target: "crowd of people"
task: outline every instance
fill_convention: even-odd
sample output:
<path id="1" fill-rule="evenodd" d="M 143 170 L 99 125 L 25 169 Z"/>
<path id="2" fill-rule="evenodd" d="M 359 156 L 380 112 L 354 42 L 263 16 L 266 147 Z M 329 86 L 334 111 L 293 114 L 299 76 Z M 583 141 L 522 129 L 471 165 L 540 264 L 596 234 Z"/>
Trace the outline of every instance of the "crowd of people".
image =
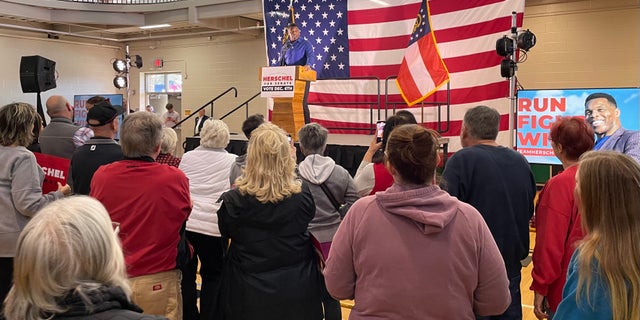
<path id="1" fill-rule="evenodd" d="M 356 300 L 349 319 L 522 319 L 520 283 L 523 259 L 529 255 L 529 222 L 535 211 L 537 231 L 533 260 L 534 313 L 538 319 L 640 319 L 640 165 L 624 151 L 634 148 L 614 147 L 616 126 L 598 118 L 610 104 L 607 94 L 587 98 L 587 121 L 578 117 L 557 119 L 550 131 L 551 146 L 565 170 L 548 181 L 535 202 L 536 186 L 532 170 L 522 155 L 497 143 L 501 118 L 497 110 L 483 105 L 468 109 L 464 116 L 460 136 L 463 147 L 447 161 L 438 180 L 439 134 L 418 124 L 412 113 L 403 110 L 388 118 L 380 142 L 374 138 L 354 178 L 325 153 L 329 131 L 317 123 L 307 123 L 297 133 L 298 145 L 305 159 L 296 164 L 296 148 L 287 133 L 258 114 L 248 117 L 241 128 L 248 139 L 247 153 L 239 156 L 225 151 L 231 136 L 226 123 L 199 114 L 195 128 L 201 146 L 176 157 L 177 133 L 151 112 L 134 112 L 122 118 L 122 108 L 98 97 L 89 100 L 86 127 L 73 125 L 69 103 L 59 95 L 46 100 L 51 124 L 41 131 L 42 120 L 30 104 L 13 103 L 0 108 L 0 222 L 0 299 L 4 300 L 2 317 L 10 320 L 119 318 L 124 319 L 312 319 L 341 320 L 340 299 Z M 67 184 L 58 183 L 57 190 L 42 194 L 43 171 L 29 147 L 38 144 L 41 152 L 68 158 L 71 164 Z M 202 279 L 198 296 L 196 280 L 198 271 Z"/>

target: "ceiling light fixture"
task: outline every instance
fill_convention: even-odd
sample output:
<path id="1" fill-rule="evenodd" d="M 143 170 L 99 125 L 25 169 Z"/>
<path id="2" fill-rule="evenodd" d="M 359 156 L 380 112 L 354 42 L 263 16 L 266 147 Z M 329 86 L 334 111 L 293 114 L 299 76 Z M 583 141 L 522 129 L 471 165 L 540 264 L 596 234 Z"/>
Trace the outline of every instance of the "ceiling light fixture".
<path id="1" fill-rule="evenodd" d="M 156 24 L 158 25 L 153 25 L 141 26 L 138 28 L 143 29 L 153 29 L 169 27 L 172 25 L 168 24 Z"/>

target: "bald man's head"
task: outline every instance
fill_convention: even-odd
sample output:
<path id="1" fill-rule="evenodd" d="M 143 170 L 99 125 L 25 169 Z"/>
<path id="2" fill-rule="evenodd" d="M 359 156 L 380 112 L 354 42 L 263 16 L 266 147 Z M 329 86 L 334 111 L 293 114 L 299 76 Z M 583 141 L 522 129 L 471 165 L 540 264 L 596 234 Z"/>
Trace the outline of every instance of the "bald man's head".
<path id="1" fill-rule="evenodd" d="M 58 95 L 54 95 L 47 99 L 46 103 L 47 113 L 51 118 L 56 117 L 62 117 L 72 119 L 72 113 L 73 109 L 67 100 L 63 97 Z"/>

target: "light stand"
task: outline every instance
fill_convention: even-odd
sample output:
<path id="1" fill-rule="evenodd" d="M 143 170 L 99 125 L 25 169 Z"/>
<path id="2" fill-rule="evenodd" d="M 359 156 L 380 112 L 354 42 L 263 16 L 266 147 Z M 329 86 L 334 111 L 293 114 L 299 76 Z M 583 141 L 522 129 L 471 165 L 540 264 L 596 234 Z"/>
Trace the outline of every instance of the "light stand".
<path id="1" fill-rule="evenodd" d="M 525 58 L 526 52 L 534 46 L 536 42 L 535 35 L 528 30 L 522 32 L 518 36 L 517 25 L 517 12 L 513 11 L 511 25 L 511 37 L 504 36 L 496 41 L 496 51 L 498 55 L 505 57 L 501 62 L 500 68 L 501 76 L 509 79 L 509 97 L 510 101 L 509 118 L 510 145 L 513 149 L 515 138 L 515 113 L 517 109 L 517 95 L 516 90 L 517 80 L 516 75 L 518 60 L 516 56 L 517 50 L 521 50 Z M 519 62 L 525 62 L 523 60 Z"/>
<path id="2" fill-rule="evenodd" d="M 141 56 L 135 55 L 133 60 L 129 52 L 129 46 L 127 43 L 125 46 L 125 60 L 117 59 L 113 62 L 113 69 L 119 73 L 114 79 L 113 83 L 116 88 L 126 90 L 126 113 L 128 114 L 130 109 L 128 105 L 130 101 L 130 94 L 129 83 L 130 79 L 129 75 L 131 67 L 134 66 L 138 68 L 141 68 L 143 64 Z M 124 102 L 123 100 L 123 108 L 124 106 Z"/>
<path id="3" fill-rule="evenodd" d="M 126 70 L 125 74 L 126 84 L 126 90 L 125 88 L 126 94 L 126 106 L 122 106 L 126 108 L 126 114 L 128 115 L 130 111 L 130 109 L 128 105 L 130 102 L 130 95 L 129 82 L 130 78 L 129 77 L 129 73 L 131 61 L 131 59 L 129 51 L 129 46 L 127 43 L 125 46 L 125 54 Z"/>
<path id="4" fill-rule="evenodd" d="M 509 93 L 510 105 L 509 118 L 510 146 L 512 149 L 515 145 L 515 124 L 514 126 L 515 113 L 517 106 L 516 107 L 517 102 L 515 89 L 516 83 L 516 78 L 515 74 L 517 70 L 516 52 L 515 48 L 517 48 L 517 12 L 513 11 L 512 14 L 512 18 L 511 35 L 512 45 L 514 49 L 509 56 L 510 64 L 509 68 L 513 68 L 513 73 L 510 78 L 509 87 Z"/>

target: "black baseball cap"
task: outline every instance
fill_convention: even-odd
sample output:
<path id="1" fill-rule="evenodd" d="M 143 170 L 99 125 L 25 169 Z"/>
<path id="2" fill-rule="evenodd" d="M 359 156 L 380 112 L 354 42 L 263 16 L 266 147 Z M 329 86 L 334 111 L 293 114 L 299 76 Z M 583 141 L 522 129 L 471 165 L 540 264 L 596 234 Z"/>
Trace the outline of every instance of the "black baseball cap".
<path id="1" fill-rule="evenodd" d="M 102 126 L 112 122 L 117 116 L 123 113 L 123 108 L 119 105 L 113 105 L 108 101 L 103 101 L 96 104 L 88 111 L 87 116 L 87 123 L 91 126 Z"/>

